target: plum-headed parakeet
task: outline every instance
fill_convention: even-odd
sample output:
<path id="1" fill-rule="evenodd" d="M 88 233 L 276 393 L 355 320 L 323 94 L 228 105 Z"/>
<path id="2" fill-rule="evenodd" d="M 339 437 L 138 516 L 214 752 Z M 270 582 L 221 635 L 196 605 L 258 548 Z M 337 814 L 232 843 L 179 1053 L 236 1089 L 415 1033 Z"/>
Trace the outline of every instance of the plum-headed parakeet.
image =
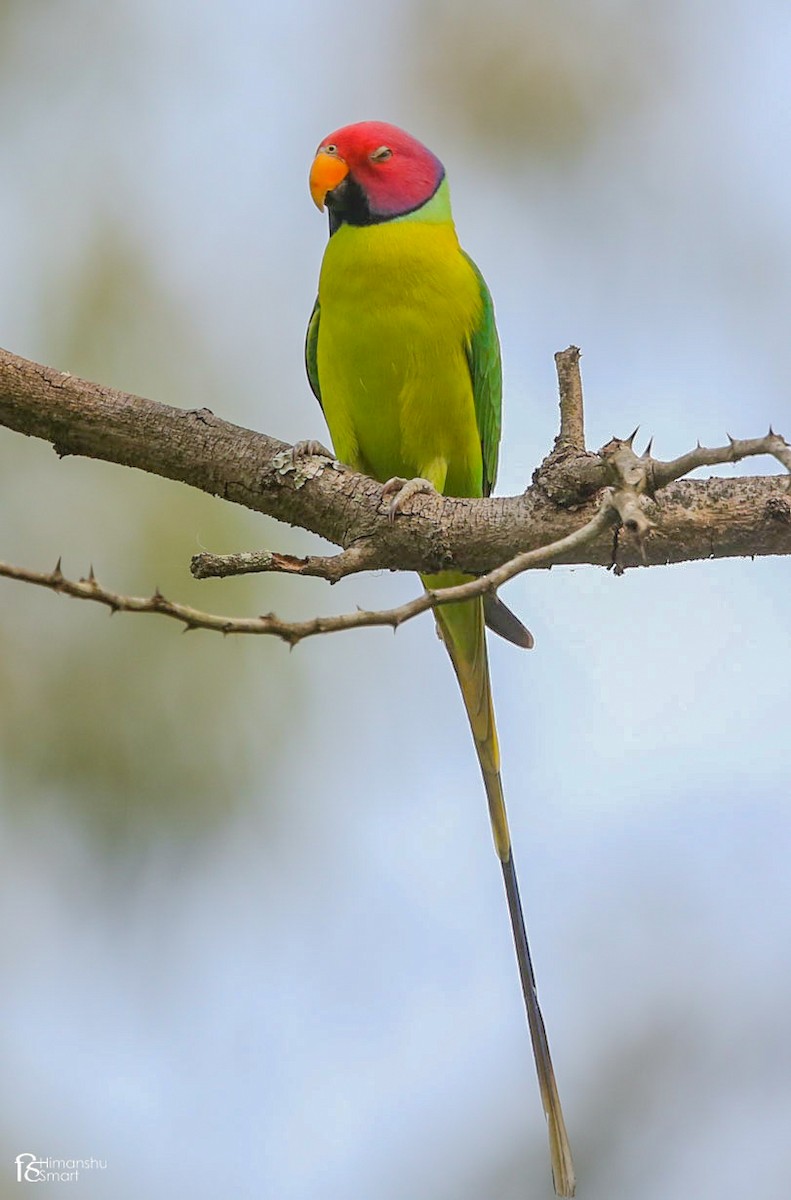
<path id="1" fill-rule="evenodd" d="M 308 328 L 306 358 L 309 381 L 322 406 L 338 460 L 384 483 L 394 515 L 409 496 L 431 487 L 448 496 L 481 497 L 490 493 L 495 481 L 500 433 L 501 361 L 492 300 L 480 272 L 460 247 L 452 218 L 448 185 L 442 164 L 425 146 L 397 127 L 381 122 L 363 122 L 337 130 L 320 143 L 310 174 L 311 195 L 318 207 L 329 209 L 330 237 L 322 263 L 317 300 Z M 434 616 L 460 685 L 484 781 L 497 855 L 501 862 L 541 1094 L 548 1122 L 554 1186 L 561 1197 L 574 1194 L 574 1171 L 529 953 L 504 803 L 484 625 L 525 647 L 533 642 L 528 632 L 495 596 L 437 607 Z M 461 572 L 424 576 L 425 586 L 439 589 L 465 580 Z"/>

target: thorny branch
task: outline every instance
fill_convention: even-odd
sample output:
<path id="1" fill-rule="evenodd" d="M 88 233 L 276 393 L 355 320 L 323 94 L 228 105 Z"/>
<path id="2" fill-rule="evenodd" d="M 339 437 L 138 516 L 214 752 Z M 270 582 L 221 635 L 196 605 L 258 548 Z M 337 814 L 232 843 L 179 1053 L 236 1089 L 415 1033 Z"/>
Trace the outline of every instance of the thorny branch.
<path id="1" fill-rule="evenodd" d="M 597 453 L 586 450 L 578 348 L 570 347 L 556 355 L 560 398 L 560 431 L 552 451 L 534 474 L 533 485 L 520 497 L 469 501 L 435 496 L 417 498 L 395 522 L 388 521 L 377 484 L 319 453 L 300 454 L 271 438 L 226 423 L 206 410 L 183 411 L 96 385 L 0 351 L 0 424 L 51 441 L 59 455 L 80 454 L 128 465 L 183 482 L 314 531 L 342 547 L 340 554 L 299 557 L 270 550 L 194 557 L 190 568 L 198 579 L 257 571 L 315 576 L 333 582 L 355 572 L 377 569 L 412 569 L 432 572 L 453 567 L 477 576 L 459 587 L 425 594 L 397 608 L 286 623 L 272 614 L 251 618 L 231 618 L 207 613 L 167 600 L 157 591 L 148 598 L 123 596 L 101 587 L 93 575 L 77 581 L 65 579 L 59 567 L 47 574 L 0 564 L 0 574 L 79 598 L 97 601 L 116 611 L 159 613 L 181 622 L 185 629 L 204 628 L 225 633 L 273 634 L 292 644 L 314 634 L 371 625 L 397 625 L 437 605 L 481 595 L 523 571 L 560 563 L 587 562 L 616 568 L 736 555 L 791 554 L 791 508 L 787 482 L 779 477 L 680 481 L 690 470 L 770 454 L 791 471 L 791 447 L 776 433 L 711 449 L 700 447 L 667 463 L 633 451 L 634 436 L 613 439 Z"/>
<path id="2" fill-rule="evenodd" d="M 285 622 L 272 613 L 246 619 L 212 614 L 166 599 L 157 589 L 150 597 L 131 597 L 110 591 L 99 584 L 92 570 L 87 578 L 72 580 L 63 576 L 60 559 L 52 572 L 42 573 L 0 562 L 0 576 L 38 585 L 75 598 L 92 600 L 108 607 L 111 612 L 155 613 L 173 618 L 184 626 L 184 632 L 200 628 L 228 634 L 267 634 L 276 636 L 292 645 L 313 635 L 372 626 L 390 626 L 394 629 L 419 614 L 447 603 L 475 598 L 502 585 L 519 573 L 532 568 L 549 566 L 558 554 L 589 541 L 615 521 L 616 513 L 606 501 L 592 520 L 565 539 L 539 550 L 528 551 L 493 571 L 455 587 L 427 591 L 413 600 L 391 609 L 371 611 L 361 610 L 336 616 L 318 617 L 299 622 Z"/>
<path id="3" fill-rule="evenodd" d="M 650 564 L 645 540 L 657 524 L 647 512 L 656 509 L 656 493 L 696 468 L 736 462 L 751 456 L 773 456 L 791 472 L 791 446 L 770 429 L 766 437 L 740 441 L 729 437 L 728 446 L 710 449 L 698 445 L 693 451 L 667 463 L 651 458 L 650 444 L 639 457 L 632 447 L 638 430 L 625 439 L 614 438 L 596 454 L 584 449 L 583 395 L 579 366 L 580 350 L 573 346 L 555 355 L 559 385 L 560 429 L 553 451 L 534 475 L 535 484 L 551 493 L 564 491 L 566 504 L 611 487 L 609 504 L 615 509 L 625 532 L 633 536 L 633 544 L 645 566 Z M 351 547 L 338 555 L 298 557 L 267 550 L 226 555 L 203 553 L 193 556 L 190 569 L 197 579 L 256 572 L 279 573 L 316 577 L 334 583 L 345 576 L 378 567 L 375 542 Z M 791 524 L 791 503 L 781 495 L 767 499 L 766 519 L 784 524 Z M 621 573 L 627 564 L 619 553 L 621 542 L 617 535 L 609 566 Z M 559 486 L 559 479 L 571 480 L 576 490 L 571 496 L 567 484 Z"/>
<path id="4" fill-rule="evenodd" d="M 536 471 L 534 485 L 518 496 L 468 500 L 425 495 L 408 502 L 408 518 L 389 522 L 378 483 L 320 456 L 292 461 L 291 446 L 222 420 L 207 410 L 183 410 L 100 386 L 0 350 L 0 425 L 51 442 L 59 455 L 81 455 L 134 467 L 182 483 L 313 532 L 345 550 L 360 550 L 355 569 L 436 571 L 451 568 L 482 575 L 521 552 L 558 541 L 594 516 L 600 490 L 612 483 L 611 470 L 598 454 L 557 448 Z M 621 538 L 618 563 L 624 567 L 746 555 L 791 554 L 791 524 L 786 481 L 777 477 L 681 480 L 661 491 L 661 521 L 641 547 Z M 612 537 L 606 533 L 558 561 L 611 566 Z"/>

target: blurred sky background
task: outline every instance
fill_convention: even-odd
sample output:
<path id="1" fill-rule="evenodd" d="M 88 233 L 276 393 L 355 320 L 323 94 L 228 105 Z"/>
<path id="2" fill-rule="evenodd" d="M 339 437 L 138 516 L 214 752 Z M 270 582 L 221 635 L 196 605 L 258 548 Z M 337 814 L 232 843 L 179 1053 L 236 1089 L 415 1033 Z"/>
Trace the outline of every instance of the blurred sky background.
<path id="1" fill-rule="evenodd" d="M 282 1200 L 536 1200 L 551 1196 L 545 1132 L 482 787 L 455 682 L 430 621 L 313 640 L 291 653 L 275 641 L 180 634 L 169 622 L 121 616 L 0 580 L 1 1197 L 15 1195 L 15 1155 L 106 1158 L 108 1169 L 41 1192 L 117 1200 L 231 1197 Z M 0 0 L 0 344 L 32 359 L 176 405 L 200 407 L 290 441 L 327 435 L 302 370 L 302 344 L 327 231 L 306 190 L 310 160 L 322 135 L 351 120 L 386 118 L 421 136 L 447 164 L 462 241 L 483 270 L 495 299 L 505 361 L 505 415 L 499 492 L 520 491 L 557 432 L 553 352 L 581 345 L 590 445 L 640 426 L 661 457 L 774 427 L 791 437 L 790 8 L 777 2 L 586 0 L 382 0 L 373 4 Z M 521 576 L 504 594 L 537 635 L 530 656 L 494 640 L 491 653 L 507 793 L 537 974 L 584 1200 L 786 1199 L 791 1162 L 791 919 L 789 777 L 789 562 L 779 560 L 710 563 L 613 575 L 590 567 Z M 49 447 L 0 429 L 0 557 L 42 570 L 54 565 L 139 595 L 154 589 L 217 611 L 301 615 L 396 603 L 417 593 L 417 579 L 384 574 L 339 584 L 264 578 L 195 584 L 187 566 L 197 549 L 319 549 L 317 540 L 166 481 L 87 460 L 57 459 Z"/>

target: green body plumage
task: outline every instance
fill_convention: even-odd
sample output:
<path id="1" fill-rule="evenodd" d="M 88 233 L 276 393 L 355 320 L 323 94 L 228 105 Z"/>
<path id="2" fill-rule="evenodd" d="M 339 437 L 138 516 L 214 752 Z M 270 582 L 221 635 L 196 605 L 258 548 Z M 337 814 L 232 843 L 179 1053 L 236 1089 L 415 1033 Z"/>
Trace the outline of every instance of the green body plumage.
<path id="1" fill-rule="evenodd" d="M 430 203 L 405 217 L 365 227 L 342 225 L 329 240 L 322 265 L 318 300 L 309 326 L 306 355 L 310 380 L 323 408 L 339 460 L 383 482 L 394 476 L 427 478 L 443 495 L 478 497 L 489 494 L 495 481 L 499 444 L 502 381 L 499 344 L 490 294 L 478 269 L 460 247 L 451 216 L 447 181 L 443 181 Z M 482 600 L 438 608 L 435 618 L 460 682 L 488 791 L 499 772 L 499 757 L 490 692 Z M 510 846 L 504 807 L 490 795 L 496 848 L 504 862 Z M 427 588 L 449 586 L 465 579 L 458 571 L 423 577 Z"/>
<path id="2" fill-rule="evenodd" d="M 460 248 L 450 214 L 447 182 L 443 183 L 427 206 L 405 217 L 365 227 L 342 225 L 330 240 L 323 260 L 318 299 L 308 330 L 306 358 L 310 382 L 323 407 L 339 459 L 382 481 L 397 475 L 428 478 L 438 491 L 457 496 L 488 496 L 495 481 L 500 433 L 501 379 L 500 356 L 491 297 L 477 268 Z"/>

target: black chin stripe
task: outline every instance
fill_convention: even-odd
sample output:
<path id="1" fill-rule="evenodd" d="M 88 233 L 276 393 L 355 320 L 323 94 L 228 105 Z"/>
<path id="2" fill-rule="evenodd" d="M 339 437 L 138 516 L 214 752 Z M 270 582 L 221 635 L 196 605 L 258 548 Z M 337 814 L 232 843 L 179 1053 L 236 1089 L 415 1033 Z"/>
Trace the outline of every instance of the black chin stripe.
<path id="1" fill-rule="evenodd" d="M 346 223 L 352 225 L 365 226 L 376 222 L 369 207 L 367 198 L 361 187 L 351 175 L 347 175 L 326 197 L 326 203 L 329 211 L 330 235 L 334 233 L 341 224 Z"/>
<path id="2" fill-rule="evenodd" d="M 431 194 L 427 199 L 401 212 L 394 214 L 377 214 L 370 209 L 367 197 L 357 181 L 350 175 L 326 196 L 325 201 L 329 214 L 329 231 L 331 237 L 342 224 L 357 226 L 368 226 L 386 222 L 404 216 L 421 208 L 436 194 L 445 177 L 445 173 L 443 169 Z"/>

